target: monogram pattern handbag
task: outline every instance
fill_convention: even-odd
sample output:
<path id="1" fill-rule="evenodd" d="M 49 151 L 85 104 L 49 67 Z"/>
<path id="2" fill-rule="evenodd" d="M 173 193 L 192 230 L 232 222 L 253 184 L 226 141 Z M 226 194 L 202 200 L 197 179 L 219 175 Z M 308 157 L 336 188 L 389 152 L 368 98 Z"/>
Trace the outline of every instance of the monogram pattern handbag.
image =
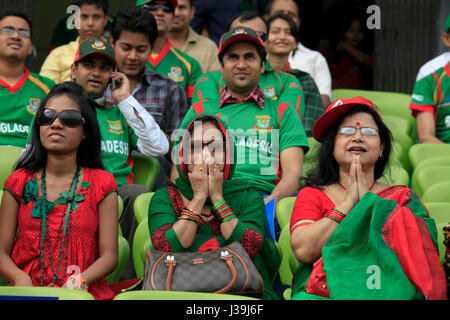
<path id="1" fill-rule="evenodd" d="M 262 298 L 264 287 L 262 278 L 258 270 L 245 250 L 239 242 L 235 242 L 222 248 L 203 252 L 192 252 L 170 253 L 156 250 L 152 250 L 147 253 L 147 258 L 143 284 L 143 290 L 180 291 L 244 295 L 258 298 Z"/>

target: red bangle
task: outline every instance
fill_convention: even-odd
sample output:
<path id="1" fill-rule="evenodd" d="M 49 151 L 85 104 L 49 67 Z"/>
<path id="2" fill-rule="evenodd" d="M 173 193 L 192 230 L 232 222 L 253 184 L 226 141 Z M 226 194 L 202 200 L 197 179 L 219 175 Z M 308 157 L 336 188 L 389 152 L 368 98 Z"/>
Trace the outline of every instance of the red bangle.
<path id="1" fill-rule="evenodd" d="M 339 223 L 344 219 L 346 215 L 339 211 L 335 209 L 330 209 L 325 216 L 326 217 L 338 223 Z"/>

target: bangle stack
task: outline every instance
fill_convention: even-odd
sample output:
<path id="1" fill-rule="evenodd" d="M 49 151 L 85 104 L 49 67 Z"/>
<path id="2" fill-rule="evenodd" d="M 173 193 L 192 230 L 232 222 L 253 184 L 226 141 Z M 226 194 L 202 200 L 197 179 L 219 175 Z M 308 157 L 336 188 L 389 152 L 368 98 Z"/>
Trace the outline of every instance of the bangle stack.
<path id="1" fill-rule="evenodd" d="M 186 208 L 186 209 L 183 210 L 181 216 L 177 219 L 181 220 L 185 220 L 195 222 L 198 226 L 199 224 L 200 226 L 202 219 L 198 214 L 191 210 Z"/>
<path id="2" fill-rule="evenodd" d="M 214 215 L 219 223 L 220 224 L 232 220 L 236 218 L 236 216 L 232 209 L 227 203 L 225 200 L 222 200 L 213 206 L 211 210 Z"/>
<path id="3" fill-rule="evenodd" d="M 329 210 L 325 217 L 330 219 L 338 223 L 339 224 L 345 217 L 347 215 L 340 211 L 335 208 Z"/>

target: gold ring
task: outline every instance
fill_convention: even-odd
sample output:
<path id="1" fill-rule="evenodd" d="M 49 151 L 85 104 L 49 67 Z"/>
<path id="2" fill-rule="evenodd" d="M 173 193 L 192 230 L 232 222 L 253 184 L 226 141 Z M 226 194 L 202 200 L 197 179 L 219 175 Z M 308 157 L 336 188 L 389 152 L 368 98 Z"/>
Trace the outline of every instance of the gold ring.
<path id="1" fill-rule="evenodd" d="M 199 171 L 203 171 L 203 167 L 199 167 L 198 169 Z"/>

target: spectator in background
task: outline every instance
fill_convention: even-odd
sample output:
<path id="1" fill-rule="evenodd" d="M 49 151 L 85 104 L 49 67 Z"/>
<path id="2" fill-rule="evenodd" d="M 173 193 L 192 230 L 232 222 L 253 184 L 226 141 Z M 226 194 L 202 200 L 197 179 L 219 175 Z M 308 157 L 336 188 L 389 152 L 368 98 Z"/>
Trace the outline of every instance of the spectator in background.
<path id="1" fill-rule="evenodd" d="M 160 74 L 145 67 L 157 35 L 157 25 L 152 14 L 140 7 L 130 7 L 119 12 L 116 16 L 112 26 L 112 42 L 119 71 L 125 74 L 130 83 L 130 88 L 133 96 L 155 120 L 170 142 L 170 138 L 173 132 L 179 128 L 182 120 L 188 108 L 186 96 L 182 87 L 174 81 Z M 159 157 L 160 167 L 160 175 L 155 185 L 155 189 L 161 186 L 170 172 L 171 165 L 169 159 L 165 157 Z M 104 97 L 108 103 L 116 104 L 112 96 L 111 83 L 104 93 Z"/>
<path id="2" fill-rule="evenodd" d="M 340 25 L 338 26 L 339 30 L 337 38 L 331 46 L 330 50 L 324 53 L 330 67 L 332 78 L 332 89 L 351 89 L 368 90 L 372 88 L 373 66 L 373 56 L 371 47 L 363 30 L 364 23 L 357 14 L 350 14 L 347 19 L 343 18 Z"/>
<path id="3" fill-rule="evenodd" d="M 33 46 L 32 41 L 32 25 L 30 20 L 23 12 L 6 10 L 0 13 L 0 124 L 0 145 L 10 145 L 24 148 L 27 142 L 30 127 L 32 120 L 38 109 L 41 101 L 55 84 L 52 80 L 31 72 L 25 66 L 25 60 L 31 54 Z"/>
<path id="4" fill-rule="evenodd" d="M 78 31 L 78 38 L 74 41 L 59 47 L 50 52 L 43 64 L 41 68 L 40 75 L 50 78 L 58 84 L 67 81 L 71 81 L 71 67 L 77 50 L 80 43 L 85 40 L 93 38 L 100 38 L 108 21 L 108 16 L 109 0 L 76 0 L 72 3 L 80 8 L 80 28 Z"/>
<path id="5" fill-rule="evenodd" d="M 268 22 L 269 27 L 268 38 L 266 42 L 266 48 L 268 55 L 268 60 L 273 68 L 286 71 L 296 76 L 301 85 L 305 99 L 305 114 L 302 122 L 307 136 L 312 136 L 312 128 L 317 119 L 323 114 L 324 110 L 321 98 L 320 93 L 312 77 L 307 73 L 296 69 L 292 69 L 288 61 L 291 53 L 297 46 L 298 35 L 295 23 L 291 17 L 283 13 L 279 13 L 272 16 Z"/>
<path id="6" fill-rule="evenodd" d="M 174 12 L 177 5 L 177 0 L 138 0 L 135 6 L 142 6 L 154 16 L 157 24 L 158 31 L 158 35 L 152 48 L 152 53 L 147 64 L 147 68 L 168 77 L 182 86 L 186 93 L 189 103 L 192 97 L 195 84 L 203 72 L 198 61 L 181 51 L 175 48 L 168 39 L 168 34 L 172 26 L 174 19 Z"/>
<path id="7" fill-rule="evenodd" d="M 289 62 L 292 68 L 300 70 L 311 75 L 320 91 L 323 106 L 327 107 L 331 100 L 332 81 L 330 71 L 325 57 L 320 52 L 306 48 L 299 40 L 297 47 L 290 55 Z M 268 19 L 275 14 L 282 13 L 289 15 L 293 19 L 297 26 L 297 31 L 299 30 L 301 25 L 300 12 L 298 5 L 294 0 L 270 0 L 267 6 L 266 13 L 266 19 Z"/>
<path id="8" fill-rule="evenodd" d="M 447 51 L 429 61 L 421 67 L 416 78 L 416 82 L 433 72 L 440 68 L 445 66 L 450 60 L 450 51 Z M 442 41 L 445 47 L 450 48 L 450 13 L 445 22 L 444 32 L 441 36 Z"/>
<path id="9" fill-rule="evenodd" d="M 195 15 L 190 24 L 194 30 L 199 34 L 203 34 L 209 37 L 218 46 L 221 36 L 228 31 L 226 26 L 230 18 L 242 11 L 241 0 L 230 0 L 226 1 L 220 0 L 193 0 L 193 5 L 196 9 Z"/>
<path id="10" fill-rule="evenodd" d="M 218 49 L 215 43 L 208 38 L 202 36 L 195 32 L 189 24 L 195 13 L 195 7 L 191 5 L 193 0 L 178 0 L 178 4 L 175 10 L 175 18 L 171 30 L 167 36 L 174 47 L 184 52 L 198 61 L 202 68 L 203 72 L 219 69 L 219 62 L 217 56 Z"/>

